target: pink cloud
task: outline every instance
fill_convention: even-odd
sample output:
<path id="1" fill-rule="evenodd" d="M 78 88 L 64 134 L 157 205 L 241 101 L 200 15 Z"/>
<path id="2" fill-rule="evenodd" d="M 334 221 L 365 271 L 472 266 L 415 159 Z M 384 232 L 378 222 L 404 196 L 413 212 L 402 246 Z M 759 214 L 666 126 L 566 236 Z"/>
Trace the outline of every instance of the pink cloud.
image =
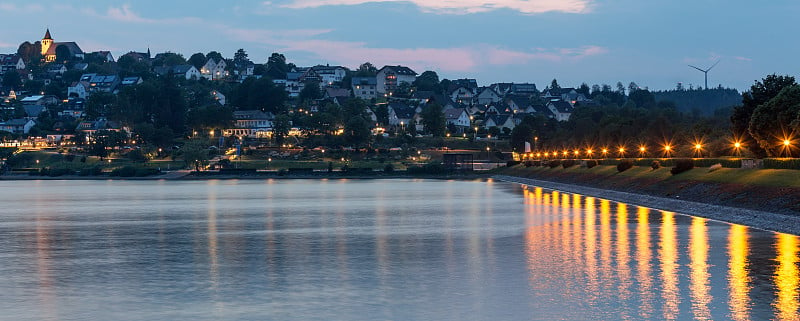
<path id="1" fill-rule="evenodd" d="M 391 2 L 401 2 L 412 3 L 426 12 L 445 14 L 466 14 L 484 12 L 500 9 L 509 9 L 528 14 L 534 14 L 548 12 L 585 13 L 590 10 L 591 0 L 295 0 L 282 6 L 297 9 L 339 5 L 358 5 L 368 3 Z M 266 5 L 272 5 L 270 1 L 262 3 Z"/>
<path id="2" fill-rule="evenodd" d="M 511 51 L 509 50 L 494 48 L 487 51 L 487 56 L 489 63 L 497 65 L 522 64 L 534 60 L 541 60 L 555 62 L 580 59 L 591 56 L 601 55 L 609 52 L 606 48 L 595 46 L 585 46 L 577 48 L 562 48 L 554 49 L 538 48 L 532 52 Z"/>
<path id="3" fill-rule="evenodd" d="M 87 15 L 99 18 L 107 19 L 121 22 L 134 23 L 161 24 L 201 23 L 202 19 L 190 17 L 185 17 L 161 19 L 152 19 L 143 17 L 132 10 L 130 5 L 126 4 L 121 7 L 109 7 L 105 13 L 98 13 L 91 9 L 84 9 L 80 11 Z"/>

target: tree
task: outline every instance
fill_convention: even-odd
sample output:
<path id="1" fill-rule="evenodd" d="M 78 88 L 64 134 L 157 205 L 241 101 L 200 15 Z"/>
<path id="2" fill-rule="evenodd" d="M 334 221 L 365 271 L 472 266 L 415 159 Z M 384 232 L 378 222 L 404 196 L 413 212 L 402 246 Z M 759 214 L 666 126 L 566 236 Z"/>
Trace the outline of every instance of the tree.
<path id="1" fill-rule="evenodd" d="M 309 102 L 314 100 L 321 99 L 323 95 L 322 94 L 320 86 L 318 82 L 314 81 L 306 82 L 304 87 L 298 95 L 298 99 L 301 103 L 305 102 Z"/>
<path id="2" fill-rule="evenodd" d="M 239 48 L 234 55 L 233 63 L 236 68 L 242 68 L 249 62 L 248 55 L 243 48 Z"/>
<path id="3" fill-rule="evenodd" d="M 10 87 L 15 89 L 19 89 L 22 84 L 21 78 L 19 73 L 15 70 L 11 70 L 3 74 L 2 80 L 2 84 L 5 86 Z"/>
<path id="4" fill-rule="evenodd" d="M 742 94 L 742 105 L 735 107 L 730 119 L 731 121 L 733 133 L 736 139 L 741 140 L 741 143 L 757 157 L 763 157 L 767 156 L 767 151 L 758 144 L 749 131 L 751 120 L 753 113 L 758 106 L 765 103 L 775 97 L 785 88 L 791 86 L 796 85 L 795 78 L 790 76 L 780 76 L 772 74 L 751 86 L 751 90 Z"/>
<path id="5" fill-rule="evenodd" d="M 417 77 L 413 84 L 414 87 L 419 91 L 433 91 L 439 94 L 442 90 L 440 86 L 440 81 L 438 75 L 435 71 L 425 71 Z"/>
<path id="6" fill-rule="evenodd" d="M 355 117 L 351 118 L 345 123 L 345 140 L 354 146 L 358 146 L 363 143 L 368 141 L 370 134 L 369 124 L 364 118 L 360 116 Z"/>
<path id="7" fill-rule="evenodd" d="M 644 108 L 653 108 L 656 104 L 654 95 L 648 90 L 644 89 L 636 89 L 631 91 L 629 97 L 629 101 L 632 101 L 636 106 Z"/>
<path id="8" fill-rule="evenodd" d="M 207 62 L 206 56 L 201 53 L 196 53 L 189 57 L 188 63 L 192 65 L 197 69 L 200 70 Z"/>
<path id="9" fill-rule="evenodd" d="M 749 132 L 757 142 L 761 148 L 765 150 L 769 156 L 777 157 L 783 155 L 788 156 L 792 156 L 790 152 L 782 143 L 784 139 L 791 139 L 792 133 L 795 132 L 791 127 L 797 128 L 800 123 L 800 85 L 793 85 L 786 87 L 776 96 L 765 103 L 760 105 L 754 110 L 750 121 Z"/>
<path id="10" fill-rule="evenodd" d="M 56 56 L 56 61 L 60 62 L 61 63 L 65 63 L 71 60 L 72 58 L 72 54 L 68 47 L 64 45 L 58 45 L 55 50 Z"/>
<path id="11" fill-rule="evenodd" d="M 556 90 L 561 89 L 561 87 L 558 83 L 556 79 L 553 79 L 550 84 L 549 89 L 553 89 Z"/>
<path id="12" fill-rule="evenodd" d="M 212 51 L 206 54 L 206 60 L 209 60 L 213 59 L 218 62 L 224 60 L 223 56 L 218 52 L 216 51 Z"/>
<path id="13" fill-rule="evenodd" d="M 283 54 L 277 53 L 272 53 L 267 62 L 266 71 L 267 75 L 273 79 L 286 79 L 286 75 L 289 70 L 287 63 L 286 58 Z"/>
<path id="14" fill-rule="evenodd" d="M 288 136 L 290 129 L 291 124 L 289 116 L 282 114 L 275 117 L 273 124 L 273 131 L 276 140 L 276 144 L 282 145 L 286 136 Z"/>
<path id="15" fill-rule="evenodd" d="M 381 104 L 376 107 L 375 108 L 374 112 L 376 116 L 378 123 L 385 125 L 388 124 L 389 120 L 389 115 L 388 106 L 385 104 Z"/>
<path id="16" fill-rule="evenodd" d="M 185 166 L 191 166 L 195 168 L 195 171 L 199 171 L 201 167 L 208 164 L 209 157 L 208 146 L 207 144 L 199 140 L 190 140 L 180 149 L 181 158 L 183 159 Z"/>
<path id="17" fill-rule="evenodd" d="M 355 76 L 360 77 L 369 77 L 376 76 L 378 71 L 378 69 L 373 65 L 369 62 L 364 62 L 366 63 L 361 64 L 357 70 L 355 72 Z"/>
<path id="18" fill-rule="evenodd" d="M 435 103 L 430 103 L 425 105 L 422 110 L 421 114 L 422 118 L 422 122 L 424 126 L 425 131 L 431 134 L 435 137 L 441 137 L 445 135 L 446 131 L 446 120 L 442 108 L 439 104 Z"/>

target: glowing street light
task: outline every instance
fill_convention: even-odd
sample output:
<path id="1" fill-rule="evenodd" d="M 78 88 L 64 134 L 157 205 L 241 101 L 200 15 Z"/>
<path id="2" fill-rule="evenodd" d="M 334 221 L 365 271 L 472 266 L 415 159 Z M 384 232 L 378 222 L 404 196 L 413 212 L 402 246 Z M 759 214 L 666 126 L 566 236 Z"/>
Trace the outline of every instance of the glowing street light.
<path id="1" fill-rule="evenodd" d="M 607 148 L 603 148 L 601 151 L 602 154 L 604 158 L 608 155 L 608 151 L 609 152 Z"/>
<path id="2" fill-rule="evenodd" d="M 624 157 L 625 153 L 625 149 L 624 147 L 620 147 L 618 151 L 620 156 L 623 157 Z"/>
<path id="3" fill-rule="evenodd" d="M 696 142 L 694 146 L 695 152 L 698 156 L 698 157 L 702 157 L 702 152 L 703 146 L 701 143 L 697 142 Z"/>
<path id="4" fill-rule="evenodd" d="M 639 151 L 641 156 L 644 156 L 646 153 L 646 147 L 642 145 L 642 146 L 639 147 Z"/>

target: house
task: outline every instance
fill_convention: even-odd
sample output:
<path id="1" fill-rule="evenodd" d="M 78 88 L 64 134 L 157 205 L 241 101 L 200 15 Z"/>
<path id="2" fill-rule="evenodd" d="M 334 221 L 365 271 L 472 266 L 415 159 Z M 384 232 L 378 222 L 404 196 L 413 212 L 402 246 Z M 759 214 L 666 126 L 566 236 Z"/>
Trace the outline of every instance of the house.
<path id="1" fill-rule="evenodd" d="M 529 96 L 513 95 L 508 95 L 506 99 L 505 99 L 508 106 L 511 112 L 516 113 L 521 112 L 525 112 L 531 104 Z"/>
<path id="2" fill-rule="evenodd" d="M 48 110 L 46 106 L 42 105 L 24 105 L 23 108 L 25 111 L 26 117 L 24 118 L 29 119 L 35 119 L 39 117 L 42 113 L 47 111 Z"/>
<path id="3" fill-rule="evenodd" d="M 467 112 L 465 108 L 450 108 L 444 110 L 443 113 L 444 113 L 447 125 L 452 125 L 456 127 L 457 131 L 456 133 L 459 134 L 464 133 L 471 125 L 471 121 L 470 117 Z"/>
<path id="4" fill-rule="evenodd" d="M 323 87 L 324 86 L 331 86 L 342 81 L 347 73 L 347 69 L 341 66 L 332 66 L 328 65 L 322 66 L 323 65 L 318 65 L 311 68 L 320 76 Z"/>
<path id="5" fill-rule="evenodd" d="M 85 134 L 87 138 L 94 136 L 98 131 L 109 131 L 122 132 L 127 135 L 131 132 L 127 128 L 123 127 L 119 122 L 109 121 L 105 118 L 101 117 L 94 121 L 83 121 L 78 124 L 76 128 L 76 132 L 81 132 Z"/>
<path id="6" fill-rule="evenodd" d="M 584 102 L 589 100 L 584 94 L 580 93 L 574 88 L 558 88 L 554 89 L 549 89 L 542 93 L 542 98 L 547 101 L 550 101 L 556 99 L 565 101 L 569 103 L 574 106 L 577 102 Z"/>
<path id="7" fill-rule="evenodd" d="M 147 52 L 137 52 L 131 51 L 123 55 L 122 57 L 131 57 L 134 61 L 139 62 L 144 62 L 149 64 L 151 61 L 151 54 L 149 48 L 148 48 Z"/>
<path id="8" fill-rule="evenodd" d="M 352 90 L 355 97 L 360 98 L 366 100 L 377 98 L 377 81 L 375 77 L 353 77 L 351 81 L 352 85 Z"/>
<path id="9" fill-rule="evenodd" d="M 228 72 L 226 71 L 227 65 L 224 59 L 217 59 L 213 58 L 208 59 L 205 65 L 199 70 L 202 77 L 211 80 L 220 80 L 225 78 L 228 76 Z"/>
<path id="10" fill-rule="evenodd" d="M 496 83 L 489 86 L 492 89 L 497 93 L 502 96 L 506 94 L 510 93 L 513 83 Z"/>
<path id="11" fill-rule="evenodd" d="M 388 66 L 388 65 L 381 68 L 378 72 L 376 77 L 377 85 L 376 90 L 378 95 L 390 96 L 396 89 L 398 85 L 404 82 L 411 84 L 416 80 L 417 73 L 405 66 Z"/>
<path id="12" fill-rule="evenodd" d="M 482 87 L 477 90 L 477 95 L 475 96 L 475 100 L 477 104 L 486 105 L 493 103 L 502 101 L 502 96 L 495 90 L 490 87 Z"/>
<path id="13" fill-rule="evenodd" d="M 0 131 L 4 131 L 17 134 L 28 134 L 31 128 L 36 124 L 34 120 L 28 119 L 14 119 L 3 122 L 0 122 Z"/>
<path id="14" fill-rule="evenodd" d="M 413 120 L 416 113 L 416 109 L 406 104 L 399 102 L 393 102 L 388 105 L 389 121 L 389 125 L 403 127 L 408 125 Z"/>
<path id="15" fill-rule="evenodd" d="M 488 130 L 493 127 L 497 127 L 501 129 L 505 128 L 512 129 L 516 126 L 512 115 L 506 114 L 493 114 L 491 115 L 487 115 L 486 119 L 485 119 L 483 127 Z"/>
<path id="16" fill-rule="evenodd" d="M 461 86 L 469 89 L 473 91 L 476 91 L 479 87 L 478 88 L 477 80 L 475 79 L 463 78 L 465 79 L 459 79 L 453 80 L 452 79 L 451 84 L 458 86 Z"/>
<path id="17" fill-rule="evenodd" d="M 185 64 L 184 65 L 168 66 L 163 66 L 154 68 L 154 72 L 161 76 L 171 75 L 174 77 L 179 77 L 183 78 L 187 80 L 194 79 L 199 79 L 201 76 L 201 74 L 193 65 Z"/>
<path id="18" fill-rule="evenodd" d="M 88 98 L 89 90 L 89 83 L 85 81 L 76 81 L 71 84 L 67 89 L 67 96 L 71 98 L 74 97 L 84 99 Z"/>
<path id="19" fill-rule="evenodd" d="M 56 96 L 50 95 L 36 95 L 34 96 L 29 96 L 22 99 L 21 102 L 24 106 L 31 106 L 36 105 L 45 106 L 49 106 L 58 104 L 59 100 Z"/>
<path id="20" fill-rule="evenodd" d="M 561 100 L 551 100 L 546 106 L 552 113 L 554 118 L 558 121 L 568 121 L 574 108 L 571 104 L 565 101 Z"/>
<path id="21" fill-rule="evenodd" d="M 66 103 L 62 105 L 63 110 L 58 113 L 58 116 L 67 117 L 78 118 L 82 118 L 85 113 L 85 106 L 86 100 L 81 98 L 70 98 Z"/>
<path id="22" fill-rule="evenodd" d="M 97 51 L 87 54 L 87 56 L 92 56 L 97 58 L 105 62 L 113 62 L 115 61 L 113 56 L 110 51 Z"/>
<path id="23" fill-rule="evenodd" d="M 350 97 L 351 94 L 349 89 L 339 88 L 325 88 L 325 91 L 323 97 L 325 99 L 332 99 L 344 97 Z"/>
<path id="24" fill-rule="evenodd" d="M 143 83 L 143 79 L 141 77 L 135 76 L 133 77 L 127 77 L 123 78 L 120 84 L 123 86 L 128 86 L 137 85 Z"/>
<path id="25" fill-rule="evenodd" d="M 213 90 L 211 93 L 212 98 L 217 101 L 220 105 L 226 105 L 226 96 L 224 95 L 220 92 L 216 90 Z"/>
<path id="26" fill-rule="evenodd" d="M 12 55 L 0 55 L 0 74 L 3 74 L 9 71 L 24 70 L 26 66 L 23 60 L 18 54 L 14 54 Z"/>
<path id="27" fill-rule="evenodd" d="M 121 81 L 119 76 L 115 75 L 101 75 L 93 73 L 83 74 L 79 80 L 79 82 L 84 82 L 88 84 L 88 89 L 89 94 L 97 92 L 103 92 L 112 93 L 116 92 Z"/>
<path id="28" fill-rule="evenodd" d="M 75 63 L 72 68 L 72 70 L 75 70 L 84 71 L 88 69 L 88 63 Z"/>
<path id="29" fill-rule="evenodd" d="M 303 73 L 297 72 L 287 72 L 285 80 L 276 80 L 275 82 L 276 84 L 282 82 L 285 84 L 285 90 L 290 98 L 294 98 L 298 97 L 300 92 L 304 89 L 305 85 L 300 79 Z"/>
<path id="30" fill-rule="evenodd" d="M 66 66 L 62 64 L 58 64 L 52 63 L 47 66 L 46 72 L 47 70 L 47 73 L 54 74 L 63 75 L 67 70 Z"/>
<path id="31" fill-rule="evenodd" d="M 526 96 L 532 96 L 538 93 L 537 89 L 535 84 L 529 83 L 512 83 L 509 89 L 508 93 L 510 94 Z"/>
<path id="32" fill-rule="evenodd" d="M 451 100 L 457 103 L 462 104 L 470 105 L 472 104 L 475 93 L 472 89 L 466 86 L 456 84 L 452 84 L 448 90 L 448 95 Z"/>
<path id="33" fill-rule="evenodd" d="M 223 136 L 232 136 L 256 138 L 269 138 L 272 134 L 272 128 L 274 119 L 274 115 L 270 113 L 266 113 L 259 110 L 246 110 L 242 111 L 235 111 L 233 115 L 235 122 L 234 128 L 223 129 Z"/>

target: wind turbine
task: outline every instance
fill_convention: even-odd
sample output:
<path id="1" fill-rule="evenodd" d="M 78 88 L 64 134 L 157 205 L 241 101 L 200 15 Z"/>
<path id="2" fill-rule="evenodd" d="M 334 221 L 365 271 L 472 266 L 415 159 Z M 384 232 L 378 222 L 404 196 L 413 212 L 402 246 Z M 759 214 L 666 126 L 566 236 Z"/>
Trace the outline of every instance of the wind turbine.
<path id="1" fill-rule="evenodd" d="M 720 61 L 721 60 L 717 60 L 712 66 L 705 70 L 698 67 L 691 65 L 687 65 L 690 67 L 698 70 L 704 73 L 705 77 L 705 88 L 707 91 L 708 87 L 708 72 L 716 66 Z"/>

